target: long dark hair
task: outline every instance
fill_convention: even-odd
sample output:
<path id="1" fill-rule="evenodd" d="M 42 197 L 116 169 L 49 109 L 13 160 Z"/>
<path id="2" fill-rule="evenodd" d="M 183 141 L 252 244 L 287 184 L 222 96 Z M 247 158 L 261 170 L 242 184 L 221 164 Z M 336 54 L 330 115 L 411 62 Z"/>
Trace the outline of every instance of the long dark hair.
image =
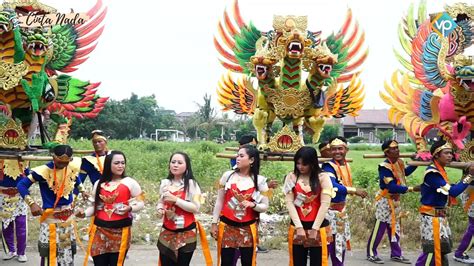
<path id="1" fill-rule="evenodd" d="M 297 167 L 297 164 L 300 159 L 304 165 L 310 165 L 310 171 L 309 180 L 311 189 L 313 193 L 317 193 L 317 189 L 320 184 L 319 179 L 319 175 L 321 172 L 321 168 L 319 167 L 319 163 L 316 149 L 308 146 L 304 146 L 299 149 L 295 154 L 294 159 L 294 172 L 297 178 L 301 175 L 301 174 Z"/>
<path id="2" fill-rule="evenodd" d="M 239 149 L 245 149 L 246 152 L 249 157 L 249 160 L 253 158 L 254 160 L 252 164 L 250 164 L 250 173 L 254 178 L 254 185 L 257 192 L 258 190 L 258 179 L 260 164 L 260 158 L 258 149 L 253 145 L 249 144 L 243 146 Z M 239 171 L 238 167 L 235 171 L 235 172 L 239 172 Z"/>
<path id="3" fill-rule="evenodd" d="M 191 160 L 189 156 L 186 153 L 182 152 L 174 152 L 170 157 L 169 161 L 168 168 L 174 155 L 181 155 L 184 157 L 186 165 L 186 170 L 184 174 L 183 173 L 184 187 L 184 191 L 187 193 L 189 189 L 189 180 L 192 179 L 197 185 L 197 181 L 194 177 L 191 165 Z M 173 180 L 174 177 L 170 170 L 169 171 L 167 179 L 172 180 Z"/>
<path id="4" fill-rule="evenodd" d="M 111 181 L 113 175 L 111 169 L 113 157 L 116 155 L 122 155 L 124 158 L 126 164 L 126 157 L 124 153 L 120 151 L 114 150 L 107 155 L 106 156 L 104 162 L 103 172 L 100 179 L 99 178 L 98 185 L 97 185 L 95 198 L 94 209 L 95 213 L 97 210 L 97 206 L 99 202 L 100 198 L 100 192 L 101 184 Z M 124 178 L 126 176 L 125 169 L 120 178 Z"/>

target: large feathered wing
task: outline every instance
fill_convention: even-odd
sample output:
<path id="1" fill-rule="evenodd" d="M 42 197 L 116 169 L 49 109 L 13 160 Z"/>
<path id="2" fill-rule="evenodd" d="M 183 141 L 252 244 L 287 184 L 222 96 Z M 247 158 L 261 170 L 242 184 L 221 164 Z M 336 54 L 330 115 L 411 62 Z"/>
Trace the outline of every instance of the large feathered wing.
<path id="1" fill-rule="evenodd" d="M 222 66 L 231 71 L 241 73 L 249 74 L 250 72 L 247 66 L 251 56 L 255 55 L 256 51 L 256 45 L 257 41 L 262 35 L 260 31 L 251 23 L 247 24 L 243 21 L 238 4 L 238 0 L 235 0 L 233 6 L 231 17 L 225 9 L 223 19 L 218 24 L 218 32 L 219 38 L 214 37 L 214 46 L 220 55 L 219 60 Z"/>
<path id="2" fill-rule="evenodd" d="M 107 12 L 107 8 L 102 6 L 102 0 L 97 0 L 95 6 L 87 12 L 89 19 L 85 24 L 74 26 L 69 24 L 52 26 L 53 54 L 46 67 L 48 72 L 51 74 L 57 71 L 67 73 L 75 71 L 79 65 L 83 63 L 88 59 L 88 55 L 95 49 L 97 42 L 103 31 L 104 27 L 102 24 Z"/>
<path id="3" fill-rule="evenodd" d="M 422 90 L 414 88 L 409 81 L 408 74 L 405 73 L 401 78 L 399 72 L 394 72 L 392 76 L 391 84 L 385 83 L 385 87 L 386 93 L 380 91 L 380 97 L 390 106 L 389 113 L 389 119 L 392 124 L 397 125 L 402 122 L 405 129 L 412 137 L 422 136 L 426 134 L 428 130 L 436 126 L 440 121 L 439 102 L 443 94 L 440 89 L 434 92 L 427 90 Z"/>
<path id="4" fill-rule="evenodd" d="M 399 40 L 402 50 L 400 51 L 396 49 L 393 50 L 395 55 L 397 59 L 404 69 L 403 72 L 407 72 L 409 80 L 412 84 L 417 85 L 422 85 L 421 81 L 414 77 L 414 67 L 411 62 L 411 59 L 413 52 L 412 44 L 414 39 L 417 35 L 418 29 L 421 23 L 425 21 L 428 18 L 426 10 L 426 1 L 422 0 L 418 7 L 417 18 L 415 17 L 414 10 L 414 5 L 412 2 L 410 5 L 406 16 L 402 20 L 399 24 L 398 29 L 398 36 Z"/>
<path id="5" fill-rule="evenodd" d="M 356 116 L 358 115 L 358 111 L 362 109 L 363 105 L 364 96 L 364 86 L 358 76 L 354 75 L 352 78 L 350 83 L 344 88 L 343 84 L 338 84 L 334 82 L 332 84 L 327 91 L 327 98 L 326 98 L 323 110 L 323 115 L 327 116 L 331 116 L 337 118 L 341 118 L 347 115 Z"/>
<path id="6" fill-rule="evenodd" d="M 229 72 L 225 75 L 223 75 L 218 85 L 217 93 L 218 95 L 218 101 L 223 108 L 223 111 L 227 111 L 231 110 L 238 114 L 253 115 L 256 103 L 256 91 L 251 83 L 250 78 L 246 77 L 240 76 L 236 83 Z"/>
<path id="7" fill-rule="evenodd" d="M 337 34 L 334 33 L 327 37 L 325 41 L 324 41 L 333 54 L 337 54 L 338 58 L 338 62 L 333 67 L 331 73 L 331 77 L 336 79 L 338 83 L 350 82 L 354 75 L 358 73 L 358 69 L 368 56 L 368 49 L 365 45 L 365 32 L 359 28 L 358 22 L 353 17 L 351 9 L 348 9 L 346 17 L 342 27 Z"/>
<path id="8" fill-rule="evenodd" d="M 103 109 L 108 98 L 100 97 L 96 94 L 96 89 L 101 83 L 92 83 L 74 78 L 68 75 L 63 74 L 54 79 L 57 86 L 57 93 L 56 100 L 46 108 L 52 113 L 61 113 L 68 118 L 74 117 L 79 118 L 93 118 L 97 116 L 102 109 Z"/>

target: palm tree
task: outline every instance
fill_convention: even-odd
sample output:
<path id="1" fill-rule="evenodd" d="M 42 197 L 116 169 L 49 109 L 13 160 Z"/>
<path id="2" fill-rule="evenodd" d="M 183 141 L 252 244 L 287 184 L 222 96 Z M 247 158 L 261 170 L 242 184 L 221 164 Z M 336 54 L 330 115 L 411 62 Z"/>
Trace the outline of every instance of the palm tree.
<path id="1" fill-rule="evenodd" d="M 211 96 L 206 93 L 203 98 L 204 102 L 202 105 L 196 102 L 198 109 L 197 114 L 199 122 L 199 126 L 198 124 L 196 131 L 200 128 L 204 129 L 205 130 L 206 138 L 208 141 L 210 139 L 210 135 L 213 128 L 215 127 L 216 123 L 216 113 L 215 109 L 211 106 Z"/>

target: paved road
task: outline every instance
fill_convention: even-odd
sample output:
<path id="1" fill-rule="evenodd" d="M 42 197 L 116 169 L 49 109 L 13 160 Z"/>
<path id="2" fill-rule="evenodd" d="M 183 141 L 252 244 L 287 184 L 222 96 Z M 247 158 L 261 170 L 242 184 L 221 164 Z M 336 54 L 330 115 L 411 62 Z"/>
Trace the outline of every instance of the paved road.
<path id="1" fill-rule="evenodd" d="M 158 252 L 155 246 L 147 245 L 133 245 L 125 264 L 127 265 L 156 266 L 158 258 Z M 273 250 L 268 253 L 258 255 L 257 261 L 258 265 L 284 266 L 288 266 L 288 256 L 286 251 L 282 250 Z M 370 265 L 374 265 L 365 260 L 365 251 L 361 250 L 355 250 L 352 255 L 347 256 L 347 261 L 346 265 L 355 266 Z M 28 248 L 28 254 L 29 261 L 24 264 L 19 264 L 16 260 L 8 261 L 0 261 L 1 265 L 9 266 L 16 265 L 39 265 L 39 256 L 35 249 Z M 191 265 L 205 265 L 201 250 L 195 252 Z M 83 265 L 84 254 L 80 251 L 75 260 L 75 265 Z M 404 264 L 390 262 L 388 255 L 383 255 L 380 257 L 386 261 L 384 265 L 395 265 L 400 266 Z M 416 260 L 418 253 L 414 252 L 407 252 L 405 255 L 413 262 Z M 451 256 L 450 259 L 450 265 L 465 265 L 453 261 Z M 388 254 L 388 250 L 380 250 L 380 254 Z M 216 263 L 215 257 L 217 253 L 213 250 L 214 263 Z M 88 264 L 93 266 L 93 263 Z"/>

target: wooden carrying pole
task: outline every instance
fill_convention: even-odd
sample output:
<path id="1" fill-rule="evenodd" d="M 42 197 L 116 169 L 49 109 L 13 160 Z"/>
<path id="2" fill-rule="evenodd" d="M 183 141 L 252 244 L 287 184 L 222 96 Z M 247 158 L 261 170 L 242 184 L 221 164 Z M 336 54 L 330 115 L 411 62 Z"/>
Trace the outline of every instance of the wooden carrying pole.
<path id="1" fill-rule="evenodd" d="M 365 159 L 372 159 L 385 158 L 385 155 L 383 154 L 364 154 L 363 157 Z M 400 153 L 400 158 L 411 158 L 414 154 L 415 153 Z"/>
<path id="2" fill-rule="evenodd" d="M 448 164 L 447 167 L 461 169 L 465 169 L 469 167 L 470 165 L 470 163 L 466 162 L 452 162 Z M 432 162 L 430 161 L 411 161 L 406 163 L 409 165 L 414 166 L 427 166 L 432 164 Z"/>
<path id="3" fill-rule="evenodd" d="M 53 160 L 53 156 L 43 156 L 31 155 L 11 154 L 0 154 L 0 160 L 10 160 L 29 161 L 49 161 Z M 74 150 L 74 154 L 88 154 L 94 152 L 93 150 Z"/>
<path id="4" fill-rule="evenodd" d="M 293 161 L 293 156 L 289 156 L 279 155 L 281 156 L 271 155 L 265 156 L 264 154 L 260 154 L 260 158 L 263 160 L 268 161 Z M 216 155 L 217 158 L 223 158 L 232 159 L 236 158 L 236 154 L 218 153 Z M 324 162 L 329 161 L 333 158 L 318 158 L 319 162 Z M 345 160 L 348 162 L 352 162 L 353 160 L 349 158 Z"/>

